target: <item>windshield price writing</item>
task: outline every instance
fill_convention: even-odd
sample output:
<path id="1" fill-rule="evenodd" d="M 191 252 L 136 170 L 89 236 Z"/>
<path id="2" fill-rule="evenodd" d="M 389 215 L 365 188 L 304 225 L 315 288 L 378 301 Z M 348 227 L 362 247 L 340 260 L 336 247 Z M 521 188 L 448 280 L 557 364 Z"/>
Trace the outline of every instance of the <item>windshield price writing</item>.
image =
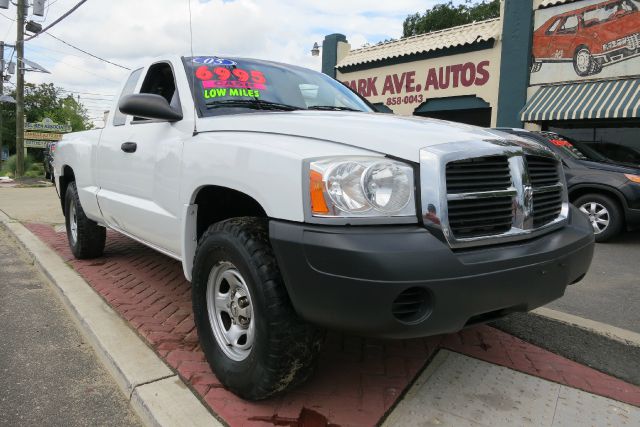
<path id="1" fill-rule="evenodd" d="M 239 68 L 230 69 L 225 67 L 210 67 L 203 65 L 197 69 L 195 74 L 198 79 L 202 81 L 203 88 L 207 89 L 214 88 L 239 88 L 259 90 L 266 90 L 266 79 L 264 75 L 261 71 L 253 70 L 249 71 Z"/>

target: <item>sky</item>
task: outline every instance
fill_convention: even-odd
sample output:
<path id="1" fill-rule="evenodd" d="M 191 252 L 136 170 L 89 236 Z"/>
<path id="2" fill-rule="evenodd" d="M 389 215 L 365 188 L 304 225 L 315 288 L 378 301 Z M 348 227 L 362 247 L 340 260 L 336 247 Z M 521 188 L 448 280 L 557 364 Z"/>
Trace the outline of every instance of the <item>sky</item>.
<path id="1" fill-rule="evenodd" d="M 401 38 L 403 21 L 407 15 L 426 9 L 444 0 L 327 0 L 317 1 L 273 0 L 191 0 L 194 51 L 196 55 L 240 56 L 272 60 L 300 65 L 320 70 L 320 58 L 312 56 L 310 52 L 314 42 L 321 43 L 325 35 L 337 32 L 346 35 L 353 48 L 391 38 Z M 131 69 L 138 67 L 153 58 L 169 54 L 190 54 L 189 0 L 89 0 L 73 14 L 50 30 L 51 34 L 89 52 Z M 69 91 L 80 92 L 81 101 L 88 109 L 91 116 L 99 126 L 103 111 L 110 109 L 112 101 L 128 71 L 87 56 L 46 35 L 42 35 L 26 43 L 26 58 L 44 66 L 51 74 L 27 72 L 26 81 L 32 83 L 52 82 Z M 47 0 L 48 8 L 45 18 L 31 16 L 27 18 L 42 23 L 44 28 L 76 4 L 79 0 Z M 16 36 L 15 5 L 8 10 L 0 10 L 0 35 L 6 43 L 14 43 Z M 13 49 L 7 49 L 4 56 L 7 61 L 13 56 Z M 16 81 L 13 75 L 9 87 Z"/>

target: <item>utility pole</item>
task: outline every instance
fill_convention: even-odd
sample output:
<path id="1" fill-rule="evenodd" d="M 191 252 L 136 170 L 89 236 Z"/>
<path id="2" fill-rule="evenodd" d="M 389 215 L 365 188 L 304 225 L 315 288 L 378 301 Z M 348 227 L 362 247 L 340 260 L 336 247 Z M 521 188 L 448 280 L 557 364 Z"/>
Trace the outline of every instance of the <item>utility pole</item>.
<path id="1" fill-rule="evenodd" d="M 24 145 L 24 75 L 25 69 L 24 60 L 24 38 L 25 16 L 25 0 L 18 0 L 17 11 L 17 37 L 16 42 L 17 64 L 16 106 L 16 176 L 21 178 L 24 174 L 24 156 L 25 152 Z"/>

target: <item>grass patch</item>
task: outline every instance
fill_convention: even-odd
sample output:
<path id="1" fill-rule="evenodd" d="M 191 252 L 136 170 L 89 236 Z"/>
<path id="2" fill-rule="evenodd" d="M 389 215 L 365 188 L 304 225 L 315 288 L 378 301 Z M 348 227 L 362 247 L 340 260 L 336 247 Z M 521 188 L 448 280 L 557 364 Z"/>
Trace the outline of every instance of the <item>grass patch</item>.
<path id="1" fill-rule="evenodd" d="M 25 172 L 24 176 L 28 178 L 44 178 L 45 173 L 44 171 L 44 167 L 42 163 L 36 163 L 31 156 L 26 156 L 24 160 L 24 168 Z M 0 176 L 8 176 L 12 178 L 15 178 L 17 159 L 16 155 L 11 156 L 4 162 L 0 171 Z"/>

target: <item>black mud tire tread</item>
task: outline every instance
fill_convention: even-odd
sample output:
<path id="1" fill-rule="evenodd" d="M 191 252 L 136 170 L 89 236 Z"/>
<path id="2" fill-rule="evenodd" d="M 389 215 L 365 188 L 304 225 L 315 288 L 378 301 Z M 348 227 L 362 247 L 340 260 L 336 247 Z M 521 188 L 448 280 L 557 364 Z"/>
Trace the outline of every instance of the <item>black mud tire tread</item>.
<path id="1" fill-rule="evenodd" d="M 65 222 L 67 233 L 68 242 L 74 257 L 78 259 L 90 259 L 99 257 L 103 255 L 106 241 L 106 229 L 90 219 L 86 217 L 79 200 L 76 184 L 73 180 L 67 187 L 65 198 Z M 77 240 L 74 245 L 71 236 L 70 225 L 69 208 L 71 201 L 75 202 L 77 219 Z"/>
<path id="2" fill-rule="evenodd" d="M 267 219 L 248 217 L 230 219 L 211 225 L 200 238 L 194 259 L 192 296 L 194 316 L 201 344 L 211 368 L 224 386 L 237 395 L 248 400 L 262 400 L 290 389 L 306 381 L 314 372 L 325 335 L 324 330 L 306 322 L 297 315 L 290 300 L 269 241 Z M 206 304 L 206 287 L 211 268 L 220 260 L 232 261 L 242 274 L 252 294 L 256 332 L 251 353 L 245 360 L 238 362 L 231 360 L 219 348 L 211 330 Z M 227 255 L 232 259 L 224 259 Z"/>
<path id="3" fill-rule="evenodd" d="M 624 224 L 624 215 L 619 203 L 612 198 L 603 194 L 593 193 L 591 194 L 586 194 L 575 200 L 573 204 L 578 208 L 584 204 L 592 201 L 601 204 L 606 207 L 609 212 L 610 218 L 610 222 L 608 227 L 604 232 L 595 235 L 596 242 L 603 243 L 608 241 L 617 235 L 623 230 Z"/>

